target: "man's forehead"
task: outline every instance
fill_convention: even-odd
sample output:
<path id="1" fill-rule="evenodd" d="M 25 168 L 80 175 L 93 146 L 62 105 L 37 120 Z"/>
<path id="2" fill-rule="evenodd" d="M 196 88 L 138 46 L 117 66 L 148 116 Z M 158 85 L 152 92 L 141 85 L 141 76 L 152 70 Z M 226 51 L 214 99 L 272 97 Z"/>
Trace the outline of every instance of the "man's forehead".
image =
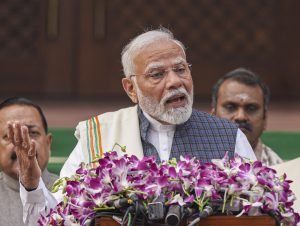
<path id="1" fill-rule="evenodd" d="M 236 93 L 234 96 L 237 100 L 244 101 L 251 99 L 251 95 L 248 94 L 250 93 L 246 93 L 242 92 L 240 93 Z"/>
<path id="2" fill-rule="evenodd" d="M 256 97 L 260 95 L 263 96 L 262 90 L 261 89 L 259 85 L 249 85 L 242 83 L 238 81 L 232 80 L 225 80 L 221 85 L 219 90 L 219 94 L 222 95 L 223 93 L 235 95 L 241 95 L 240 97 L 252 96 L 256 96 Z"/>
<path id="3" fill-rule="evenodd" d="M 230 92 L 223 92 L 221 95 L 221 92 L 218 99 L 223 103 L 228 104 L 228 103 L 248 105 L 251 104 L 258 104 L 263 101 L 262 97 L 257 96 L 252 93 L 246 92 L 236 92 L 233 90 L 228 91 Z"/>
<path id="4" fill-rule="evenodd" d="M 224 104 L 230 104 L 245 105 L 254 104 L 258 105 L 263 104 L 263 94 L 259 86 L 251 86 L 232 80 L 230 81 L 225 81 L 220 87 L 218 94 L 218 100 L 217 102 L 223 105 Z"/>
<path id="5" fill-rule="evenodd" d="M 140 50 L 135 57 L 138 58 L 144 58 L 149 61 L 157 60 L 176 56 L 180 56 L 185 57 L 185 53 L 182 47 L 180 46 L 175 42 L 171 40 L 160 40 L 162 41 L 156 40 L 158 41 L 149 44 L 145 46 L 141 49 Z"/>
<path id="6" fill-rule="evenodd" d="M 41 117 L 38 111 L 34 107 L 25 105 L 12 105 L 4 108 L 0 110 L 0 123 L 2 124 L 6 124 L 10 121 L 18 121 L 23 124 L 27 125 L 28 127 L 39 126 L 39 124 L 43 124 L 42 123 Z"/>

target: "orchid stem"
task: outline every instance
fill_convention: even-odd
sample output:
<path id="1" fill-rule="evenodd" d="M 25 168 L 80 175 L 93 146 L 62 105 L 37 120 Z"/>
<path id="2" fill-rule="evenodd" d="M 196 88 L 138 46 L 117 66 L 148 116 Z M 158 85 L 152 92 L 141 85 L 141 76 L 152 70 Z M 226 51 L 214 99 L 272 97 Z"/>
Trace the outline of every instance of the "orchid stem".
<path id="1" fill-rule="evenodd" d="M 99 211 L 110 210 L 114 210 L 117 208 L 113 207 L 99 207 L 92 209 L 95 211 Z"/>
<path id="2" fill-rule="evenodd" d="M 116 146 L 118 146 L 122 149 L 120 150 L 125 153 L 126 151 L 126 146 L 122 146 L 118 143 L 116 142 L 113 147 L 112 150 L 113 151 Z"/>
<path id="3" fill-rule="evenodd" d="M 222 210 L 222 213 L 224 213 L 225 209 L 226 202 L 227 196 L 227 189 L 226 189 L 224 194 L 224 198 Z"/>

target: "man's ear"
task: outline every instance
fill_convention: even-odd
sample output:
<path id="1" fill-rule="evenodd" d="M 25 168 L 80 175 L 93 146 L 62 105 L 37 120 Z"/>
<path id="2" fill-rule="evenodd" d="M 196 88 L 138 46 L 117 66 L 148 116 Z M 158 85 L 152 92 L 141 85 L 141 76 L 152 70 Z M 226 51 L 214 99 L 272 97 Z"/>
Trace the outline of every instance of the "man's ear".
<path id="1" fill-rule="evenodd" d="M 51 147 L 52 141 L 52 134 L 50 133 L 49 132 L 46 136 L 47 144 L 50 148 Z"/>
<path id="2" fill-rule="evenodd" d="M 264 110 L 264 114 L 263 119 L 264 120 L 263 125 L 263 129 L 266 130 L 267 126 L 267 118 L 268 120 L 267 114 L 267 110 Z"/>
<path id="3" fill-rule="evenodd" d="M 46 135 L 46 144 L 47 146 L 45 152 L 46 150 L 49 158 L 48 161 L 50 159 L 51 153 L 51 149 L 52 139 L 52 135 L 53 134 L 49 133 L 47 134 Z"/>
<path id="4" fill-rule="evenodd" d="M 137 94 L 136 93 L 136 89 L 134 84 L 132 80 L 128 78 L 123 78 L 122 80 L 122 84 L 125 91 L 129 97 L 132 101 L 133 103 L 137 104 L 138 102 Z"/>
<path id="5" fill-rule="evenodd" d="M 214 106 L 211 110 L 211 115 L 216 115 L 216 112 Z"/>

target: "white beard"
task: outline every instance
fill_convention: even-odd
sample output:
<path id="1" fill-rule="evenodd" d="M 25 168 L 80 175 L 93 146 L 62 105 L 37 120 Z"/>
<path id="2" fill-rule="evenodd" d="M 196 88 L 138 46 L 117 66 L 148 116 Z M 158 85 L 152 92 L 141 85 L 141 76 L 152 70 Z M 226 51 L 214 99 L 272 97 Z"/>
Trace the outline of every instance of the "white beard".
<path id="1" fill-rule="evenodd" d="M 187 121 L 190 117 L 192 113 L 193 97 L 193 90 L 189 93 L 182 87 L 175 90 L 172 90 L 166 93 L 159 102 L 152 98 L 144 95 L 136 85 L 138 99 L 140 108 L 145 112 L 157 120 L 171 124 L 176 125 L 181 124 Z M 185 96 L 186 104 L 184 107 L 174 108 L 166 108 L 165 105 L 168 99 L 178 94 L 182 94 Z"/>

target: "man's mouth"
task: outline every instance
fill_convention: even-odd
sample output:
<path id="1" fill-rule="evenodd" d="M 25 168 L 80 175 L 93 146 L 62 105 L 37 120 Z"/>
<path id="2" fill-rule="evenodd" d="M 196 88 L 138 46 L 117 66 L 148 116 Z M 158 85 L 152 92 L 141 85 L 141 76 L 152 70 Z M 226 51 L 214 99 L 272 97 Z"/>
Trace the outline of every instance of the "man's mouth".
<path id="1" fill-rule="evenodd" d="M 186 98 L 185 94 L 178 94 L 176 95 L 175 95 L 169 98 L 166 102 L 166 104 L 172 107 L 176 108 L 185 106 L 186 102 Z"/>
<path id="2" fill-rule="evenodd" d="M 252 132 L 252 125 L 246 122 L 237 122 L 239 126 L 239 129 L 243 132 L 245 133 Z"/>
<path id="3" fill-rule="evenodd" d="M 245 134 L 249 132 L 249 130 L 247 130 L 247 129 L 243 127 L 239 127 L 240 130 Z"/>

